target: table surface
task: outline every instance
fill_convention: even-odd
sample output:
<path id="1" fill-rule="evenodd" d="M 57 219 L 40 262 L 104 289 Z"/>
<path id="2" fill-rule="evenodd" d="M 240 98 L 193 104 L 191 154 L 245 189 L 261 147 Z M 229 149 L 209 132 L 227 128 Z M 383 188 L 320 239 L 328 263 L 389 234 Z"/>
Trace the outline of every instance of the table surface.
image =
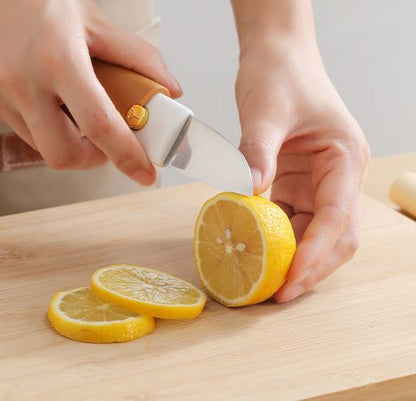
<path id="1" fill-rule="evenodd" d="M 354 259 L 307 294 L 290 303 L 278 305 L 270 301 L 250 307 L 228 309 L 210 300 L 200 318 L 188 321 L 158 321 L 155 332 L 139 340 L 122 344 L 84 344 L 65 339 L 53 331 L 46 317 L 47 305 L 56 291 L 88 284 L 91 273 L 99 267 L 115 263 L 131 263 L 154 267 L 180 276 L 198 285 L 192 254 L 192 238 L 193 224 L 202 202 L 216 192 L 211 188 L 198 183 L 183 186 L 48 209 L 0 218 L 0 400 L 123 400 L 127 401 L 168 400 L 290 400 L 294 399 L 333 400 L 376 400 L 416 399 L 416 300 L 415 259 L 416 227 L 413 221 L 369 198 L 365 199 L 361 246 Z"/>

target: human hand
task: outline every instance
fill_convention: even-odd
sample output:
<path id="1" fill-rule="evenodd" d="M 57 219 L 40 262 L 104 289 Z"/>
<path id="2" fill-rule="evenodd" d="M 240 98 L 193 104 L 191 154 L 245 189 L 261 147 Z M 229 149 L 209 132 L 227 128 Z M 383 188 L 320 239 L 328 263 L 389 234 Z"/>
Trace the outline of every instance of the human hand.
<path id="1" fill-rule="evenodd" d="M 358 246 L 363 184 L 370 153 L 366 140 L 360 128 L 343 103 L 330 81 L 322 64 L 317 47 L 311 39 L 311 43 L 290 42 L 277 45 L 273 42 L 259 43 L 242 52 L 236 86 L 236 96 L 242 131 L 240 148 L 246 157 L 251 168 L 256 192 L 261 194 L 271 186 L 271 199 L 282 207 L 289 217 L 293 226 L 298 244 L 297 250 L 284 286 L 274 295 L 277 302 L 285 302 L 293 299 L 310 289 L 351 258 Z"/>
<path id="2" fill-rule="evenodd" d="M 109 159 L 124 173 L 139 183 L 147 185 L 154 181 L 155 170 L 138 142 L 96 78 L 91 63 L 91 58 L 97 58 L 135 70 L 167 87 L 174 98 L 181 94 L 180 86 L 167 69 L 158 51 L 147 42 L 113 24 L 96 6 L 92 0 L 0 0 L 0 116 L 20 137 L 41 154 L 50 167 L 58 169 L 88 169 L 102 164 Z M 61 108 L 62 103 L 66 105 L 76 124 L 74 124 Z"/>

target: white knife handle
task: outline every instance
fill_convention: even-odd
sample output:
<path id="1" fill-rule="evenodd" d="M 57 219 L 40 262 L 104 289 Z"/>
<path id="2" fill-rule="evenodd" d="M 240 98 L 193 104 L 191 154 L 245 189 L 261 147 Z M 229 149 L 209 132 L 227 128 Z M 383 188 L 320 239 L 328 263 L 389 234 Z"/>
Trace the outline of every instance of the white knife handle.
<path id="1" fill-rule="evenodd" d="M 145 105 L 149 112 L 149 117 L 145 126 L 134 133 L 144 148 L 151 162 L 158 166 L 165 166 L 166 158 L 170 151 L 188 117 L 193 114 L 190 110 L 170 98 L 168 89 L 146 77 L 126 68 L 99 60 L 93 58 L 93 64 L 96 75 L 117 109 L 126 121 L 129 111 L 133 105 Z"/>
<path id="2" fill-rule="evenodd" d="M 154 165 L 162 167 L 166 166 L 166 160 L 185 123 L 189 117 L 193 115 L 192 111 L 164 94 L 158 93 L 147 102 L 146 107 L 149 112 L 149 117 L 145 126 L 140 131 L 133 131 L 146 152 L 150 160 Z"/>

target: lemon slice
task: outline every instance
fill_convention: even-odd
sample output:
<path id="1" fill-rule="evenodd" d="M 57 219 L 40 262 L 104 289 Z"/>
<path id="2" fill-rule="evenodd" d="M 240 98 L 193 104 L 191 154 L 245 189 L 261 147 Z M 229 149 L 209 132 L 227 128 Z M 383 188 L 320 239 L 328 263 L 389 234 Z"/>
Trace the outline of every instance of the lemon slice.
<path id="1" fill-rule="evenodd" d="M 239 306 L 253 304 L 264 301 L 276 292 L 284 283 L 296 249 L 296 241 L 290 221 L 282 209 L 272 202 L 260 196 L 246 196 L 227 192 L 221 193 L 207 201 L 202 207 L 195 226 L 194 245 L 194 251 L 197 271 L 203 286 L 212 298 L 227 306 Z"/>
<path id="2" fill-rule="evenodd" d="M 168 319 L 184 319 L 197 317 L 201 313 L 206 302 L 206 294 L 190 283 L 166 273 L 154 269 L 130 265 L 113 265 L 96 270 L 91 279 L 91 288 L 99 297 L 107 301 L 138 313 L 144 313 L 156 317 Z"/>
<path id="3" fill-rule="evenodd" d="M 77 341 L 96 343 L 127 342 L 143 336 L 153 331 L 155 326 L 153 317 L 144 315 L 140 315 L 117 306 L 112 305 L 96 297 L 88 287 L 83 287 L 66 291 L 58 292 L 51 301 L 48 312 L 48 317 L 52 325 L 59 334 Z"/>

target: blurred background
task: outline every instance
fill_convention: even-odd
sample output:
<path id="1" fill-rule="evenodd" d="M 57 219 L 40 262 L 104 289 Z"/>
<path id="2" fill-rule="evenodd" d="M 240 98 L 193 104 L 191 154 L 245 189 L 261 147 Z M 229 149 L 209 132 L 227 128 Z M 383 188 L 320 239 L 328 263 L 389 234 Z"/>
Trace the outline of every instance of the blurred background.
<path id="1" fill-rule="evenodd" d="M 416 132 L 414 123 L 416 114 L 416 30 L 414 23 L 416 4 L 413 0 L 314 0 L 313 4 L 318 39 L 323 59 L 330 77 L 347 105 L 360 124 L 370 144 L 373 157 L 416 151 Z M 198 118 L 210 124 L 237 145 L 240 134 L 239 121 L 234 99 L 234 82 L 238 66 L 238 44 L 230 2 L 223 0 L 155 0 L 155 14 L 161 17 L 160 48 L 168 66 L 181 82 L 184 92 L 181 102 L 193 110 Z M 169 185 L 185 181 L 171 170 L 163 173 L 162 184 Z"/>

